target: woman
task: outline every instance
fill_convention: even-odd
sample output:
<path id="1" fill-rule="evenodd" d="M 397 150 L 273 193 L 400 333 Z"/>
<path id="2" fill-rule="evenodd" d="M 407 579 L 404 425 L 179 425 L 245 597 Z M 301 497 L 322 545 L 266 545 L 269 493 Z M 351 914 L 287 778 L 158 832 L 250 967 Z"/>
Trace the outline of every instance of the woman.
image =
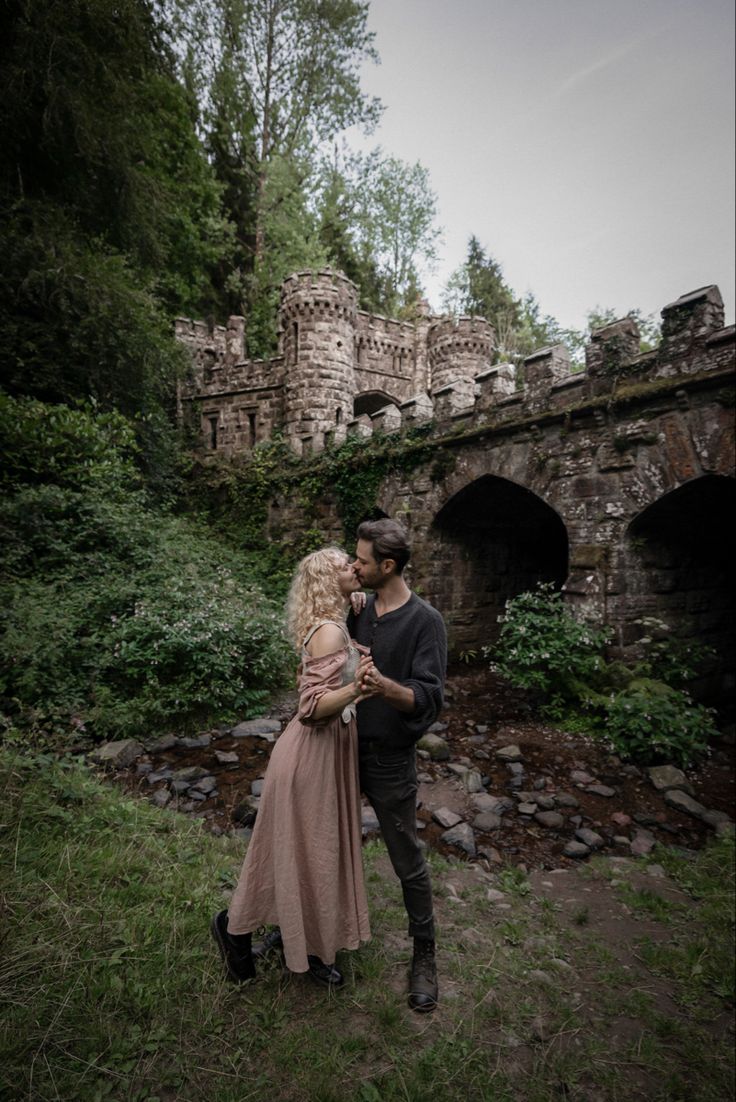
<path id="1" fill-rule="evenodd" d="M 341 986 L 344 978 L 334 966 L 336 950 L 356 948 L 370 936 L 362 864 L 355 704 L 367 695 L 358 684 L 368 660 L 361 657 L 344 624 L 350 596 L 361 588 L 345 552 L 332 546 L 306 556 L 297 568 L 287 603 L 287 627 L 300 656 L 298 711 L 274 746 L 265 779 L 257 820 L 231 906 L 214 917 L 211 927 L 230 978 L 239 983 L 256 975 L 251 933 L 258 926 L 272 923 L 280 929 L 268 935 L 270 946 L 281 943 L 288 969 L 309 975 L 328 988 Z"/>

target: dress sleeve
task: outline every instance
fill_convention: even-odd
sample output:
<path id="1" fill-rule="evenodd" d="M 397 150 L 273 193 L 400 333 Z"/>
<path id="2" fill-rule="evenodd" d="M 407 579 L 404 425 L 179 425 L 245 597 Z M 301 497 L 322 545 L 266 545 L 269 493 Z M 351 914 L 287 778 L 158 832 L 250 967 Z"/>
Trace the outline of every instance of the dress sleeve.
<path id="1" fill-rule="evenodd" d="M 317 725 L 328 722 L 333 719 L 334 715 L 326 716 L 316 720 L 311 717 L 320 698 L 328 692 L 342 687 L 342 672 L 346 663 L 348 652 L 346 647 L 338 651 L 319 658 L 305 658 L 302 663 L 299 680 L 299 699 L 297 715 L 302 724 Z"/>

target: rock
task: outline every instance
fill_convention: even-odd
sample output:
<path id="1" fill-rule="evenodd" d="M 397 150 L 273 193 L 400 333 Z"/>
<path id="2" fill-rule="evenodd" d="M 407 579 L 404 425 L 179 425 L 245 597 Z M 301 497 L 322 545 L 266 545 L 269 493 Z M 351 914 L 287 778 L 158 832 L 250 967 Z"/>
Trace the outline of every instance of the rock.
<path id="1" fill-rule="evenodd" d="M 646 871 L 649 876 L 656 879 L 665 879 L 667 874 L 663 866 L 656 864 L 652 864 L 647 867 Z"/>
<path id="2" fill-rule="evenodd" d="M 480 772 L 473 769 L 467 770 L 463 778 L 463 784 L 467 792 L 471 794 L 482 792 L 483 786 Z"/>
<path id="3" fill-rule="evenodd" d="M 556 794 L 555 799 L 557 806 L 575 808 L 579 807 L 579 800 L 572 794 L 565 792 L 560 792 Z"/>
<path id="4" fill-rule="evenodd" d="M 137 774 L 142 775 L 147 775 L 153 771 L 153 765 L 149 762 L 139 762 L 136 767 Z"/>
<path id="5" fill-rule="evenodd" d="M 485 736 L 480 734 L 469 736 L 467 741 L 474 746 L 481 746 L 485 744 L 487 740 Z"/>
<path id="6" fill-rule="evenodd" d="M 647 771 L 649 778 L 655 789 L 662 792 L 671 789 L 680 789 L 692 795 L 693 790 L 683 771 L 673 765 L 651 766 Z"/>
<path id="7" fill-rule="evenodd" d="M 233 751 L 228 751 L 214 750 L 215 757 L 219 764 L 239 764 L 239 758 L 237 753 Z"/>
<path id="8" fill-rule="evenodd" d="M 486 896 L 489 902 L 496 903 L 504 902 L 506 898 L 505 894 L 501 891 L 493 888 L 488 888 L 486 894 Z"/>
<path id="9" fill-rule="evenodd" d="M 479 846 L 477 850 L 477 854 L 485 859 L 491 864 L 503 864 L 503 858 L 499 851 L 495 847 L 489 846 Z"/>
<path id="10" fill-rule="evenodd" d="M 473 755 L 476 759 L 485 761 L 490 760 L 490 755 L 486 750 L 482 749 L 477 749 L 473 751 Z"/>
<path id="11" fill-rule="evenodd" d="M 498 829 L 501 825 L 502 821 L 500 815 L 490 811 L 485 811 L 477 815 L 473 821 L 473 828 L 480 832 L 486 833 L 490 831 Z"/>
<path id="12" fill-rule="evenodd" d="M 667 804 L 696 818 L 705 822 L 708 811 L 705 807 L 688 794 L 678 789 L 669 789 L 664 792 L 664 799 Z"/>
<path id="13" fill-rule="evenodd" d="M 170 787 L 171 791 L 177 795 L 187 791 L 190 786 L 189 782 L 185 780 L 171 780 Z"/>
<path id="14" fill-rule="evenodd" d="M 432 819 L 441 826 L 447 829 L 452 828 L 463 821 L 462 817 L 447 807 L 442 807 L 431 812 Z"/>
<path id="15" fill-rule="evenodd" d="M 177 745 L 178 741 L 177 737 L 172 734 L 167 734 L 156 739 L 146 741 L 144 745 L 147 751 L 151 753 L 161 753 L 172 749 Z"/>
<path id="16" fill-rule="evenodd" d="M 191 789 L 188 794 L 190 799 L 198 802 L 206 800 L 208 798 L 206 794 L 202 792 L 197 790 Z"/>
<path id="17" fill-rule="evenodd" d="M 249 797 L 246 800 L 242 801 L 233 808 L 231 815 L 232 821 L 242 826 L 251 826 L 255 820 L 258 808 L 254 806 Z"/>
<path id="18" fill-rule="evenodd" d="M 206 733 L 196 737 L 182 737 L 177 739 L 178 745 L 186 749 L 206 748 L 210 745 L 211 739 L 210 734 Z"/>
<path id="19" fill-rule="evenodd" d="M 533 782 L 533 789 L 537 792 L 543 791 L 545 788 L 548 780 L 544 777 L 537 777 Z"/>
<path id="20" fill-rule="evenodd" d="M 551 957 L 549 963 L 559 971 L 570 973 L 575 971 L 568 961 L 558 957 Z"/>
<path id="21" fill-rule="evenodd" d="M 616 790 L 604 784 L 591 784 L 587 786 L 586 792 L 605 798 L 613 798 L 616 794 Z"/>
<path id="22" fill-rule="evenodd" d="M 521 781 L 521 779 L 525 772 L 523 764 L 519 762 L 506 763 L 507 770 L 515 777 Z"/>
<path id="23" fill-rule="evenodd" d="M 631 843 L 630 839 L 626 836 L 622 835 L 614 835 L 613 840 L 614 844 L 620 847 L 630 847 Z"/>
<path id="24" fill-rule="evenodd" d="M 495 757 L 502 762 L 511 763 L 520 763 L 523 759 L 523 755 L 519 747 L 514 744 L 510 744 L 495 751 Z"/>
<path id="25" fill-rule="evenodd" d="M 126 768 L 134 762 L 144 751 L 143 745 L 136 740 L 131 738 L 122 740 L 106 742 L 89 755 L 90 761 L 107 769 L 121 769 Z"/>
<path id="26" fill-rule="evenodd" d="M 162 780 L 167 780 L 171 778 L 172 774 L 172 769 L 168 767 L 164 768 L 148 774 L 146 777 L 147 782 L 152 786 Z"/>
<path id="27" fill-rule="evenodd" d="M 724 832 L 718 828 L 729 828 L 733 826 L 733 822 L 726 813 L 715 810 L 707 810 L 702 820 L 719 832 Z"/>
<path id="28" fill-rule="evenodd" d="M 256 797 L 260 797 L 262 793 L 264 783 L 263 779 L 256 779 L 251 782 L 251 794 Z"/>
<path id="29" fill-rule="evenodd" d="M 513 790 L 520 789 L 523 783 L 523 780 L 521 776 L 513 776 L 508 783 L 508 787 Z"/>
<path id="30" fill-rule="evenodd" d="M 519 814 L 529 816 L 534 815 L 537 810 L 537 804 L 530 802 L 522 802 L 517 805 L 517 810 Z"/>
<path id="31" fill-rule="evenodd" d="M 479 724 L 475 723 L 475 728 L 478 734 L 483 736 L 487 735 L 490 729 L 488 725 L 484 724 Z"/>
<path id="32" fill-rule="evenodd" d="M 471 856 L 475 856 L 476 852 L 476 846 L 473 831 L 468 823 L 462 822 L 441 834 L 441 840 L 447 844 L 461 849 Z"/>
<path id="33" fill-rule="evenodd" d="M 630 825 L 632 821 L 630 816 L 623 812 L 615 812 L 610 817 L 612 822 L 617 826 L 624 828 Z"/>
<path id="34" fill-rule="evenodd" d="M 595 777 L 590 776 L 587 772 L 577 769 L 571 772 L 570 777 L 574 784 L 588 785 L 595 783 Z"/>
<path id="35" fill-rule="evenodd" d="M 438 733 L 447 730 L 449 725 L 447 722 L 437 721 L 430 726 L 427 730 L 427 733 Z"/>
<path id="36" fill-rule="evenodd" d="M 540 823 L 544 827 L 550 829 L 559 829 L 564 825 L 565 821 L 564 817 L 560 813 L 553 811 L 541 811 L 536 813 L 534 817 L 536 822 Z"/>
<path id="37" fill-rule="evenodd" d="M 175 770 L 172 774 L 172 778 L 173 782 L 184 782 L 188 785 L 194 784 L 209 774 L 204 767 L 193 765 L 195 766 L 186 766 Z"/>
<path id="38" fill-rule="evenodd" d="M 578 840 L 591 849 L 598 849 L 605 845 L 605 841 L 602 836 L 589 828 L 581 827 L 576 830 L 575 836 Z"/>
<path id="39" fill-rule="evenodd" d="M 447 761 L 450 757 L 450 749 L 445 739 L 441 738 L 438 734 L 428 732 L 418 741 L 417 746 L 420 750 L 424 750 L 428 752 L 432 760 L 437 761 Z"/>
<path id="40" fill-rule="evenodd" d="M 281 724 L 279 721 L 263 717 L 256 719 L 242 722 L 233 728 L 231 733 L 234 738 L 256 737 L 261 738 L 270 743 L 276 742 L 276 735 L 280 734 Z"/>
<path id="41" fill-rule="evenodd" d="M 468 771 L 468 766 L 455 762 L 449 762 L 446 767 L 453 775 L 460 777 L 464 776 Z"/>
<path id="42" fill-rule="evenodd" d="M 376 833 L 380 831 L 380 825 L 376 814 L 371 806 L 363 806 L 361 809 L 361 821 L 362 833 L 364 836 L 371 833 Z"/>
<path id="43" fill-rule="evenodd" d="M 554 810 L 556 805 L 555 797 L 539 794 L 535 796 L 535 801 L 540 809 L 543 811 L 550 812 Z"/>
<path id="44" fill-rule="evenodd" d="M 572 840 L 566 844 L 563 851 L 564 855 L 573 858 L 582 858 L 588 856 L 591 851 L 589 847 L 581 842 Z"/>
<path id="45" fill-rule="evenodd" d="M 500 815 L 514 807 L 514 801 L 507 797 L 496 797 L 486 793 L 482 793 L 473 796 L 472 801 L 473 805 L 478 812 L 491 812 Z"/>
<path id="46" fill-rule="evenodd" d="M 155 792 L 151 798 L 151 803 L 160 808 L 165 807 L 169 802 L 171 798 L 171 794 L 165 787 Z"/>
<path id="47" fill-rule="evenodd" d="M 552 1035 L 552 1031 L 548 1023 L 541 1017 L 536 1017 L 531 1023 L 531 1035 L 534 1040 L 541 1043 L 546 1043 Z"/>
<path id="48" fill-rule="evenodd" d="M 429 772 L 420 771 L 417 775 L 417 780 L 419 783 L 423 783 L 427 784 L 434 783 L 434 777 Z"/>
<path id="49" fill-rule="evenodd" d="M 656 844 L 656 839 L 648 830 L 640 829 L 636 831 L 630 847 L 632 855 L 637 856 L 645 856 L 650 853 Z"/>
<path id="50" fill-rule="evenodd" d="M 196 791 L 206 795 L 210 793 L 216 788 L 217 784 L 216 778 L 211 775 L 206 775 L 191 786 L 191 794 L 193 797 Z"/>

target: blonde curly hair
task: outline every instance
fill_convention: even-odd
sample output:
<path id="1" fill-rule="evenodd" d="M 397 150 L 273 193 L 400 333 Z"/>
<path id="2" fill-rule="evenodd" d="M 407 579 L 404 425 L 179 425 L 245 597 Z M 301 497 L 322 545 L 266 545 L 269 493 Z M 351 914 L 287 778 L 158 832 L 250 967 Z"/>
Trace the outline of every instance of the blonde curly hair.
<path id="1" fill-rule="evenodd" d="M 347 552 L 336 546 L 330 546 L 308 554 L 299 564 L 290 587 L 286 608 L 286 622 L 287 632 L 296 649 L 300 650 L 306 636 L 312 627 L 324 620 L 344 620 L 349 600 L 340 592 L 338 571 L 348 560 Z"/>

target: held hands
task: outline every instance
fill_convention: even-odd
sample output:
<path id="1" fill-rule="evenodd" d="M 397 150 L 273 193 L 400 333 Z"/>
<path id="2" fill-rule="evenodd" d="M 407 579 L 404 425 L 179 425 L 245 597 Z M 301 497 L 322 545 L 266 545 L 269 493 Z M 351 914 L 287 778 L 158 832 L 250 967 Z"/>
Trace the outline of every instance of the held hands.
<path id="1" fill-rule="evenodd" d="M 356 700 L 360 701 L 378 695 L 382 695 L 386 686 L 386 680 L 375 666 L 370 656 L 366 655 L 361 658 L 355 675 L 355 685 L 360 693 Z"/>

